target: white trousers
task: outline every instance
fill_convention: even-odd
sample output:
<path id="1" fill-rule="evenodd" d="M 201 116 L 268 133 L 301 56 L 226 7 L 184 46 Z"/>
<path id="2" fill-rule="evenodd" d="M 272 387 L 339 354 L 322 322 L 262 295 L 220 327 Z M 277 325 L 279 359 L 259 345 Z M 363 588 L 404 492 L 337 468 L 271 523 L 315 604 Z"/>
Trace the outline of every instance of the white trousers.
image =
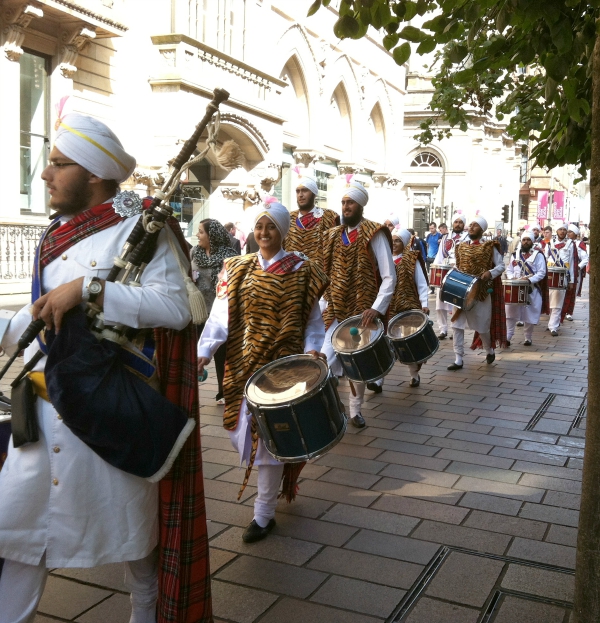
<path id="1" fill-rule="evenodd" d="M 506 320 L 507 328 L 507 338 L 509 341 L 513 338 L 517 321 L 517 318 L 508 318 L 508 316 Z M 533 330 L 536 325 L 528 322 L 524 322 L 524 335 L 526 340 L 532 341 Z"/>
<path id="2" fill-rule="evenodd" d="M 551 312 L 549 317 L 548 328 L 552 331 L 558 331 L 560 327 L 560 322 L 562 307 L 556 308 L 551 308 Z"/>
<path id="3" fill-rule="evenodd" d="M 254 506 L 254 518 L 260 527 L 266 527 L 270 520 L 275 517 L 275 508 L 276 510 L 279 489 L 283 473 L 284 466 L 283 462 L 276 465 L 260 465 L 257 467 L 258 471 L 258 491 Z"/>
<path id="4" fill-rule="evenodd" d="M 364 396 L 366 385 L 365 383 L 354 381 L 352 381 L 352 385 L 353 385 L 356 396 L 351 391 L 349 397 L 349 410 L 351 418 L 362 412 L 361 411 L 362 405 L 364 400 Z"/>
<path id="5" fill-rule="evenodd" d="M 437 309 L 436 311 L 437 315 L 437 319 L 439 330 L 442 333 L 448 334 L 448 312 L 444 309 Z"/>
<path id="6" fill-rule="evenodd" d="M 453 328 L 453 348 L 454 352 L 462 361 L 462 357 L 464 357 L 464 329 Z M 479 333 L 482 341 L 483 347 L 488 354 L 494 352 L 491 346 L 491 338 L 490 331 L 486 333 Z"/>
<path id="7" fill-rule="evenodd" d="M 43 594 L 47 579 L 48 572 L 45 553 L 38 565 L 30 565 L 11 560 L 5 560 L 0 579 L 0 623 L 32 623 L 35 619 L 38 606 Z M 156 623 L 155 611 L 158 594 L 158 570 L 157 565 L 158 557 L 156 549 L 143 560 L 125 562 L 125 584 L 131 592 L 132 614 L 131 623 Z"/>

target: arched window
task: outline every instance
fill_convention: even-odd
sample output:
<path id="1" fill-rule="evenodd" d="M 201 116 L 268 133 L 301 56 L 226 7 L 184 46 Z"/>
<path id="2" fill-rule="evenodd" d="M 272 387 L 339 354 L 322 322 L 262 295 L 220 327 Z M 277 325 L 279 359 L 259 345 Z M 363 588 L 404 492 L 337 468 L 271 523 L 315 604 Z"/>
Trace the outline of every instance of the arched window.
<path id="1" fill-rule="evenodd" d="M 421 152 L 415 157 L 411 163 L 411 167 L 424 167 L 426 168 L 437 167 L 441 168 L 442 166 L 440 161 L 437 156 L 430 152 Z"/>
<path id="2" fill-rule="evenodd" d="M 309 117 L 308 110 L 307 91 L 304 82 L 300 65 L 296 57 L 292 57 L 286 64 L 280 76 L 289 86 L 283 90 L 282 96 L 284 109 L 286 113 L 287 120 L 284 124 L 284 128 L 288 133 L 299 137 L 304 144 L 308 144 L 309 138 Z"/>

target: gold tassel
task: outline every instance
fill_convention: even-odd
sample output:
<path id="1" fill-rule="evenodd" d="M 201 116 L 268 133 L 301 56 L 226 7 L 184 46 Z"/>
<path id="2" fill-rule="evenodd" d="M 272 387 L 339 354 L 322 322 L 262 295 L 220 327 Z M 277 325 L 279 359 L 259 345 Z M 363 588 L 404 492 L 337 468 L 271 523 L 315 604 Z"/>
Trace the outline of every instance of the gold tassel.
<path id="1" fill-rule="evenodd" d="M 242 167 L 245 162 L 245 156 L 242 150 L 234 140 L 227 140 L 222 146 L 218 153 L 216 153 L 218 163 L 223 169 L 231 170 Z"/>
<path id="2" fill-rule="evenodd" d="M 202 294 L 190 278 L 186 276 L 185 280 L 193 323 L 196 324 L 202 324 L 208 319 L 208 313 L 204 299 Z"/>

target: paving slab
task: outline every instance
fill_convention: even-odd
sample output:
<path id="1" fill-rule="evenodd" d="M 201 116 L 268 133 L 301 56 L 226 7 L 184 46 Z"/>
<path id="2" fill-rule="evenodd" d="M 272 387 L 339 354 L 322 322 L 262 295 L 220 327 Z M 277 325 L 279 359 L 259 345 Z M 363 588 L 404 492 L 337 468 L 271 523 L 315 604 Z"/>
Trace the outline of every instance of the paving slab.
<path id="1" fill-rule="evenodd" d="M 517 621 L 520 623 L 563 623 L 566 611 L 565 609 L 554 605 L 541 603 L 508 595 L 504 597 L 497 614 L 494 619 L 494 623 L 514 623 Z"/>
<path id="2" fill-rule="evenodd" d="M 415 607 L 411 612 L 406 620 L 406 623 L 431 623 L 435 622 L 454 623 L 476 623 L 479 618 L 479 610 L 465 607 L 424 597 L 420 599 Z"/>

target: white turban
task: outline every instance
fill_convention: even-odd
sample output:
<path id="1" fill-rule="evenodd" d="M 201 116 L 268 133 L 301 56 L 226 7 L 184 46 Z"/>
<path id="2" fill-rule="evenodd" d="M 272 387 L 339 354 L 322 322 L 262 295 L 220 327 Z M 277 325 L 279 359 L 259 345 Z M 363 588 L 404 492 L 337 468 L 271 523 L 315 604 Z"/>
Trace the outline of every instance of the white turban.
<path id="1" fill-rule="evenodd" d="M 556 231 L 558 231 L 558 229 L 565 228 L 566 230 L 567 226 L 564 222 L 558 222 L 556 225 Z"/>
<path id="2" fill-rule="evenodd" d="M 364 208 L 368 202 L 369 196 L 366 189 L 360 182 L 356 181 L 352 181 L 348 186 L 344 194 L 344 196 L 354 201 Z"/>
<path id="3" fill-rule="evenodd" d="M 386 220 L 389 220 L 396 228 L 399 224 L 399 218 L 395 213 L 391 212 L 388 216 Z"/>
<path id="4" fill-rule="evenodd" d="M 280 203 L 276 202 L 271 202 L 259 207 L 253 221 L 253 228 L 261 217 L 266 216 L 275 224 L 278 230 L 281 235 L 282 239 L 286 236 L 290 228 L 290 214 L 286 207 Z"/>
<path id="5" fill-rule="evenodd" d="M 572 223 L 568 225 L 568 230 L 576 234 L 574 235 L 579 235 L 580 231 L 578 227 L 574 224 L 573 225 Z"/>
<path id="6" fill-rule="evenodd" d="M 485 218 L 479 215 L 473 218 L 471 222 L 474 222 L 478 224 L 484 232 L 488 229 L 488 224 Z"/>
<path id="7" fill-rule="evenodd" d="M 297 188 L 305 187 L 316 196 L 318 193 L 318 188 L 316 180 L 313 177 L 307 176 L 300 177 L 300 178 L 296 187 Z"/>
<path id="8" fill-rule="evenodd" d="M 61 153 L 101 179 L 114 180 L 120 183 L 131 177 L 136 165 L 136 160 L 124 150 L 122 144 L 114 133 L 103 123 L 90 117 L 76 113 L 71 113 L 60 119 L 58 131 L 55 141 L 55 146 Z"/>
<path id="9" fill-rule="evenodd" d="M 412 236 L 409 230 L 403 228 L 397 227 L 393 230 L 392 235 L 393 237 L 397 237 L 401 239 L 406 248 L 409 243 Z"/>
<path id="10" fill-rule="evenodd" d="M 457 220 L 462 220 L 462 221 L 466 227 L 467 223 L 467 221 L 466 217 L 462 214 L 457 213 L 453 215 L 452 223 L 453 222 Z"/>
<path id="11" fill-rule="evenodd" d="M 524 230 L 521 235 L 520 239 L 521 239 L 522 242 L 524 238 L 528 238 L 529 239 L 533 242 L 535 239 L 535 235 L 532 230 Z"/>

